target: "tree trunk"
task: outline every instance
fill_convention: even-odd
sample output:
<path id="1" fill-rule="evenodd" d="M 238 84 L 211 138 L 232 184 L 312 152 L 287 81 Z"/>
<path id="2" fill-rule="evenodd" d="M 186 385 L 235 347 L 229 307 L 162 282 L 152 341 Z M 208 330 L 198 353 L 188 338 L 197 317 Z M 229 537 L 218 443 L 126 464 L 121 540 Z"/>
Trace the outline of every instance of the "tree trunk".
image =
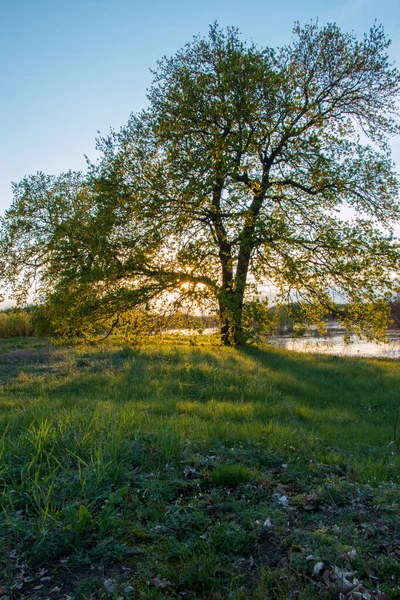
<path id="1" fill-rule="evenodd" d="M 240 236 L 240 245 L 235 277 L 233 273 L 232 243 L 227 241 L 227 235 L 219 212 L 211 213 L 219 245 L 219 256 L 221 264 L 222 278 L 222 288 L 219 295 L 219 311 L 221 340 L 224 345 L 231 346 L 241 345 L 244 341 L 244 334 L 242 321 L 244 296 L 247 280 L 251 253 L 255 245 L 254 237 L 255 219 L 259 214 L 265 194 L 265 190 L 254 198 Z M 214 189 L 213 206 L 219 210 L 222 191 L 222 183 Z"/>
<path id="2" fill-rule="evenodd" d="M 228 346 L 237 346 L 243 344 L 245 340 L 242 321 L 243 313 L 244 296 L 246 285 L 252 246 L 247 237 L 243 236 L 244 238 L 239 254 L 235 277 L 234 278 L 231 267 L 232 261 L 229 262 L 230 269 L 226 270 L 223 263 L 222 275 L 223 273 L 223 284 L 219 299 L 220 334 L 222 343 Z M 252 230 L 250 230 L 250 235 L 252 234 Z"/>
<path id="3" fill-rule="evenodd" d="M 227 346 L 236 346 L 241 345 L 244 341 L 244 335 L 242 322 L 243 304 L 243 294 L 240 295 L 238 292 L 225 290 L 221 294 L 219 298 L 219 307 L 220 329 L 221 342 Z"/>

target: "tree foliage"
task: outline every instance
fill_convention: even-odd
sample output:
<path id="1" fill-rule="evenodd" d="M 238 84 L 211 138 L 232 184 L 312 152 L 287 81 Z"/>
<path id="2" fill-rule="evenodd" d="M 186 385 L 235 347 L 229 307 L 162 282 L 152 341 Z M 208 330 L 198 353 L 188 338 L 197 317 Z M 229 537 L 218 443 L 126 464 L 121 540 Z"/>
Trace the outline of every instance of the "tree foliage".
<path id="1" fill-rule="evenodd" d="M 196 37 L 172 57 L 159 60 L 149 92 L 149 108 L 131 117 L 125 127 L 97 141 L 102 158 L 83 175 L 69 172 L 56 178 L 39 174 L 26 178 L 15 186 L 15 200 L 2 222 L 3 277 L 22 298 L 34 281 L 44 301 L 48 303 L 61 328 L 89 328 L 135 307 L 170 306 L 172 302 L 210 303 L 219 314 L 222 340 L 228 345 L 243 342 L 243 324 L 253 282 L 269 280 L 276 288 L 276 303 L 296 303 L 296 320 L 301 323 L 317 323 L 327 311 L 337 316 L 345 326 L 372 338 L 381 336 L 387 324 L 387 300 L 398 287 L 399 246 L 392 229 L 400 215 L 397 179 L 388 144 L 389 136 L 399 133 L 398 106 L 400 74 L 389 61 L 387 51 L 389 44 L 381 26 L 375 25 L 361 40 L 332 24 L 295 26 L 291 43 L 275 51 L 243 42 L 237 29 L 221 30 L 215 23 L 206 38 Z M 348 305 L 344 312 L 339 301 Z"/>

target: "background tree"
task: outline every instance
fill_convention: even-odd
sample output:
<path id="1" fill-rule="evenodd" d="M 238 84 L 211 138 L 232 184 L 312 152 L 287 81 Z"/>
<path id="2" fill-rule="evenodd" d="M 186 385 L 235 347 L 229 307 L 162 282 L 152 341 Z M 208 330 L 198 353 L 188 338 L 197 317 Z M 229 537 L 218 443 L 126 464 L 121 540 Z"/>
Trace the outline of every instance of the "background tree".
<path id="1" fill-rule="evenodd" d="M 326 312 L 334 313 L 345 326 L 370 337 L 383 336 L 388 316 L 387 300 L 398 286 L 399 247 L 391 227 L 399 219 L 398 184 L 387 142 L 389 136 L 399 132 L 397 104 L 400 86 L 400 73 L 388 62 L 388 42 L 380 26 L 375 26 L 360 40 L 331 24 L 324 27 L 312 24 L 302 27 L 296 24 L 292 43 L 276 51 L 245 44 L 236 29 L 221 30 L 214 24 L 207 38 L 196 37 L 173 57 L 160 60 L 149 93 L 149 109 L 131 117 L 127 125 L 98 142 L 103 158 L 95 165 L 91 165 L 85 177 L 70 173 L 54 179 L 41 175 L 25 179 L 15 187 L 15 201 L 3 220 L 3 271 L 11 286 L 26 291 L 29 282 L 39 279 L 42 294 L 62 323 L 86 326 L 117 315 L 125 310 L 164 298 L 193 298 L 197 303 L 209 298 L 218 308 L 223 343 L 241 344 L 249 280 L 268 280 L 276 286 L 278 303 L 296 302 L 296 320 L 309 323 L 318 322 Z M 348 304 L 345 312 L 336 302 L 339 296 Z"/>

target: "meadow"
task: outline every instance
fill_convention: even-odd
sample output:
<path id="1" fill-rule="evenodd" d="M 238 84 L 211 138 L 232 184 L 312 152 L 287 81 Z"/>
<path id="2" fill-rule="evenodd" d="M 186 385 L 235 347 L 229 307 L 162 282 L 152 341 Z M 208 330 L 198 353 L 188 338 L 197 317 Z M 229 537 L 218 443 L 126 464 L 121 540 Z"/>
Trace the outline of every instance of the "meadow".
<path id="1" fill-rule="evenodd" d="M 397 360 L 351 358 L 290 352 L 267 346 L 230 349 L 206 340 L 175 338 L 161 338 L 134 348 L 114 340 L 101 345 L 55 346 L 40 338 L 0 340 L 0 599 L 163 599 L 257 599 L 379 598 L 400 598 L 399 465 L 398 426 L 400 366 Z"/>

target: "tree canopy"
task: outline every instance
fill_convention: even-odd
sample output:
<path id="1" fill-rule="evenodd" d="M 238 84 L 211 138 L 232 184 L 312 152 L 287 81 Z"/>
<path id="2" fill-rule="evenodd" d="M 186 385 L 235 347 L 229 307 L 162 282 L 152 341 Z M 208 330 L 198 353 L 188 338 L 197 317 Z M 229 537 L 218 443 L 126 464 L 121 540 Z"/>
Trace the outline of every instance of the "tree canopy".
<path id="1" fill-rule="evenodd" d="M 327 311 L 335 315 L 345 326 L 370 337 L 381 337 L 387 322 L 387 300 L 399 287 L 399 245 L 392 228 L 400 218 L 399 184 L 388 146 L 389 137 L 400 132 L 398 107 L 400 74 L 387 58 L 389 42 L 378 24 L 360 39 L 334 25 L 295 25 L 291 43 L 276 50 L 245 43 L 236 28 L 221 29 L 214 23 L 207 37 L 196 37 L 172 57 L 159 60 L 148 95 L 149 107 L 131 117 L 124 127 L 97 141 L 102 157 L 83 174 L 68 172 L 57 177 L 41 174 L 27 177 L 14 186 L 15 201 L 2 220 L 2 278 L 22 300 L 34 283 L 56 321 L 72 328 L 90 327 L 130 310 L 180 299 L 200 303 L 208 302 L 218 313 L 224 344 L 242 343 L 245 315 L 254 282 L 267 280 L 277 288 L 276 303 L 296 302 L 298 322 L 317 323 Z"/>

